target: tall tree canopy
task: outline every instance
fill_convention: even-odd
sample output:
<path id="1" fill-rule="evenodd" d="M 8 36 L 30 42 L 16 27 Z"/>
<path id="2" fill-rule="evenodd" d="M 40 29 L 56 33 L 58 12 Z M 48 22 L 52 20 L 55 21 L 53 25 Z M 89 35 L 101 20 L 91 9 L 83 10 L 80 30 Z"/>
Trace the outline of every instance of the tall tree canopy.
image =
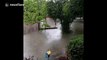
<path id="1" fill-rule="evenodd" d="M 39 21 L 40 21 L 46 17 L 47 15 L 51 17 L 55 20 L 58 18 L 61 20 L 62 29 L 64 32 L 68 32 L 70 30 L 69 25 L 70 22 L 74 22 L 72 21 L 76 18 L 74 17 L 83 17 L 83 8 L 84 8 L 83 4 L 84 0 L 47 0 L 49 1 L 43 0 L 27 0 L 25 1 L 24 2 L 24 22 L 27 24 L 33 24 Z"/>
<path id="2" fill-rule="evenodd" d="M 64 32 L 68 32 L 70 28 L 69 29 L 69 24 L 71 21 L 72 23 L 76 16 L 77 17 L 83 17 L 83 0 L 53 0 L 55 1 L 51 0 L 48 2 L 47 3 L 47 11 L 49 12 L 47 12 L 49 16 L 50 16 L 55 19 L 58 18 L 61 20 L 62 28 L 62 29 Z"/>
<path id="3" fill-rule="evenodd" d="M 45 15 L 46 17 L 47 12 L 46 5 L 46 1 L 44 0 L 24 0 L 24 23 L 27 24 L 33 24 L 43 19 L 44 19 Z"/>

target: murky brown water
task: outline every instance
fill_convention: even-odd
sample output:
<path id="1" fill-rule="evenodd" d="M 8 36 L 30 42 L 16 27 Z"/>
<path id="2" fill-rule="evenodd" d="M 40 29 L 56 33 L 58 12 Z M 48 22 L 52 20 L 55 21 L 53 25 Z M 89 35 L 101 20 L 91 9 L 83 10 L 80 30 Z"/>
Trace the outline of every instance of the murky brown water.
<path id="1" fill-rule="evenodd" d="M 58 23 L 57 25 L 58 29 L 51 29 L 40 31 L 33 32 L 26 34 L 22 35 L 24 36 L 24 57 L 34 56 L 34 59 L 37 60 L 38 57 L 38 60 L 43 60 L 44 59 L 44 55 L 48 49 L 51 49 L 53 57 L 54 56 L 55 57 L 59 55 L 62 55 L 62 51 L 65 51 L 66 50 L 65 47 L 68 41 L 69 40 L 70 40 L 73 35 L 74 34 L 66 34 L 62 35 L 60 27 L 62 26 Z M 71 25 L 71 27 L 74 32 L 79 31 L 79 32 L 83 32 L 83 23 L 79 23 L 75 22 Z"/>

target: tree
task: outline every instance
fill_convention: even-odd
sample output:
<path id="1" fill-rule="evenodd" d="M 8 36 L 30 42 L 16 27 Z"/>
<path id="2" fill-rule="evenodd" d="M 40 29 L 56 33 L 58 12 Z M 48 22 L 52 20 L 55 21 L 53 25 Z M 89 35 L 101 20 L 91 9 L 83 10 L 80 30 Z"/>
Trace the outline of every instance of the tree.
<path id="1" fill-rule="evenodd" d="M 62 27 L 62 31 L 68 33 L 70 32 L 70 28 L 69 25 L 71 17 L 70 2 L 68 1 L 66 1 L 63 6 L 62 11 L 63 11 L 63 15 L 64 19 L 63 17 Z"/>
<path id="2" fill-rule="evenodd" d="M 70 8 L 69 4 L 71 3 L 67 4 L 69 2 L 66 0 L 56 0 L 53 2 L 52 0 L 48 2 L 47 3 L 47 7 L 48 15 L 52 17 L 52 19 L 53 17 L 55 21 L 58 17 L 60 19 L 62 27 L 62 31 L 65 32 L 69 32 L 69 22 L 70 14 L 69 16 L 70 12 L 69 6 Z M 68 19 L 68 17 L 69 17 L 69 18 Z"/>
<path id="3" fill-rule="evenodd" d="M 45 17 L 47 13 L 46 5 L 46 1 L 44 0 L 24 0 L 24 23 L 27 24 L 33 24 L 38 22 L 39 21 L 40 21 L 45 18 Z"/>
<path id="4" fill-rule="evenodd" d="M 62 25 L 62 31 L 69 33 L 70 27 L 69 28 L 69 23 L 72 23 L 75 18 L 78 17 L 83 17 L 83 2 L 85 1 L 81 0 L 67 0 L 63 2 L 62 12 L 63 10 L 62 14 L 63 13 L 62 17 L 63 15 L 63 19 L 62 22 L 63 20 Z"/>
<path id="5" fill-rule="evenodd" d="M 47 12 L 48 16 L 53 17 L 51 18 L 56 19 L 56 8 L 54 7 L 56 7 L 55 3 L 51 0 L 52 1 L 48 1 L 47 4 Z"/>
<path id="6" fill-rule="evenodd" d="M 83 4 L 83 0 L 51 0 L 46 2 L 45 0 L 26 0 L 28 1 L 24 1 L 25 6 L 24 7 L 24 22 L 29 24 L 30 23 L 34 24 L 35 23 L 42 20 L 43 19 L 47 16 L 47 13 L 49 17 L 50 16 L 56 21 L 57 18 L 59 18 L 61 22 L 62 27 L 62 31 L 68 33 L 69 33 L 70 30 L 69 25 L 70 22 L 74 22 L 72 21 L 76 18 L 74 17 L 82 17 L 83 15 L 83 7 L 84 9 Z"/>
<path id="7" fill-rule="evenodd" d="M 37 7 L 36 2 L 34 3 L 33 1 L 29 0 L 26 1 L 26 0 L 24 2 L 24 23 L 27 24 L 33 24 L 37 21 L 35 20 L 36 18 L 37 12 L 37 8 L 33 8 L 36 7 Z"/>
<path id="8" fill-rule="evenodd" d="M 71 14 L 72 12 L 71 17 L 74 17 L 71 19 L 74 19 L 76 17 L 82 17 L 83 15 L 83 8 L 84 8 L 83 4 L 84 0 L 70 0 L 71 6 Z"/>
<path id="9" fill-rule="evenodd" d="M 69 23 L 72 23 L 75 18 L 78 17 L 82 17 L 83 15 L 83 0 L 68 0 L 70 1 L 66 1 L 63 6 L 63 10 L 64 18 L 62 26 L 63 28 L 61 29 L 65 31 L 65 32 L 69 32 L 70 27 L 69 29 Z M 65 30 L 65 29 L 66 29 L 67 30 Z"/>

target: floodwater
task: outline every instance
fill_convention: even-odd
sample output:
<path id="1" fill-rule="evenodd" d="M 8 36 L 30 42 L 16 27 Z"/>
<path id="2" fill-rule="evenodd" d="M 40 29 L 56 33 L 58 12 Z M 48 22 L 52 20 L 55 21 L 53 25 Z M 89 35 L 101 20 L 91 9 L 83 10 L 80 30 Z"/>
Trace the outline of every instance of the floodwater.
<path id="1" fill-rule="evenodd" d="M 24 39 L 24 46 L 23 44 L 24 48 L 24 57 L 34 56 L 34 60 L 44 60 L 45 58 L 44 54 L 45 54 L 48 49 L 50 49 L 52 52 L 52 58 L 49 60 L 55 60 L 55 59 L 57 56 L 65 54 L 64 52 L 66 51 L 66 48 L 65 48 L 67 44 L 67 43 L 75 33 L 76 31 L 83 32 L 83 23 L 77 22 L 75 22 L 70 26 L 74 33 L 66 34 L 62 34 L 60 22 L 59 24 L 58 22 L 56 26 L 59 28 L 55 29 L 49 29 L 41 31 L 36 31 L 26 34 L 23 35 L 24 37 L 23 41 Z"/>

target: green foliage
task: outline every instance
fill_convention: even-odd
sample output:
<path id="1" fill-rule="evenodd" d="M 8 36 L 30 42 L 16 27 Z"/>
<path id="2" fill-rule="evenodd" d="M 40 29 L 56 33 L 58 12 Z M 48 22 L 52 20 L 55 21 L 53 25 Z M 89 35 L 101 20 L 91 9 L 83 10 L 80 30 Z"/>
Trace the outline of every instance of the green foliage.
<path id="1" fill-rule="evenodd" d="M 55 0 L 55 2 L 53 2 L 52 0 L 48 2 L 47 3 L 47 10 L 48 16 L 50 16 L 54 19 L 58 18 L 61 19 L 63 14 L 62 9 L 63 5 L 63 1 L 65 0 Z"/>
<path id="2" fill-rule="evenodd" d="M 55 9 L 56 6 L 54 2 L 53 1 L 49 1 L 48 3 L 47 1 L 47 10 L 48 16 L 51 16 L 52 18 L 56 18 L 56 7 Z"/>
<path id="3" fill-rule="evenodd" d="M 73 18 L 71 20 L 75 19 L 75 17 L 82 17 L 83 15 L 83 2 L 85 1 L 81 0 L 72 0 L 65 2 L 63 6 L 63 13 L 66 19 L 67 17 L 68 19 Z"/>
<path id="4" fill-rule="evenodd" d="M 50 27 L 45 20 L 41 20 L 42 23 L 43 21 L 43 23 L 42 27 L 47 28 L 45 27 Z"/>
<path id="5" fill-rule="evenodd" d="M 59 18 L 59 19 L 63 18 L 68 19 L 67 18 L 69 19 L 72 18 L 72 21 L 75 17 L 79 17 L 83 16 L 83 2 L 85 1 L 81 0 L 68 0 L 70 1 L 66 0 L 55 0 L 55 2 L 53 2 L 52 0 L 48 2 L 47 3 L 47 11 L 49 12 L 47 12 L 49 16 L 53 17 L 54 18 Z M 65 19 L 63 19 L 63 20 L 64 20 Z"/>
<path id="6" fill-rule="evenodd" d="M 69 17 L 71 13 L 70 10 L 71 12 L 70 7 L 70 1 L 69 3 L 68 1 L 64 3 L 62 10 L 63 10 L 63 14 L 65 18 L 72 18 L 70 17 Z"/>
<path id="7" fill-rule="evenodd" d="M 69 31 L 69 23 L 70 23 L 71 21 L 72 23 L 76 16 L 77 17 L 82 17 L 83 15 L 83 0 L 68 0 L 70 1 L 66 0 L 55 0 L 55 2 L 52 1 L 52 0 L 48 2 L 47 3 L 47 11 L 48 15 L 55 19 L 58 18 L 61 20 L 62 28 L 62 30 L 66 31 L 65 30 L 67 31 L 65 32 Z"/>
<path id="8" fill-rule="evenodd" d="M 83 6 L 84 8 L 83 4 L 84 0 L 70 0 L 71 6 L 71 13 L 72 13 L 71 17 L 79 17 L 83 16 Z"/>
<path id="9" fill-rule="evenodd" d="M 83 4 L 84 1 L 82 0 L 68 0 L 70 1 L 66 0 L 55 0 L 55 2 L 52 1 L 54 0 L 51 0 L 47 2 L 44 0 L 27 0 L 25 1 L 24 2 L 24 23 L 29 24 L 33 24 L 37 22 L 39 22 L 47 16 L 47 15 L 51 17 L 55 20 L 58 18 L 61 20 L 62 27 L 62 31 L 63 30 L 67 31 L 65 32 L 69 31 L 69 24 L 71 21 L 72 23 L 75 18 L 76 17 L 82 17 L 83 15 L 83 7 L 84 9 Z"/>
<path id="10" fill-rule="evenodd" d="M 41 16 L 37 16 L 36 19 L 38 21 L 40 21 L 44 18 Z"/>
<path id="11" fill-rule="evenodd" d="M 43 19 L 44 19 L 47 13 L 46 5 L 46 1 L 44 0 L 24 0 L 24 23 L 27 24 L 33 24 L 38 22 L 39 20 L 39 22 Z"/>
<path id="12" fill-rule="evenodd" d="M 29 24 L 29 23 L 32 24 L 36 22 L 35 20 L 36 16 L 36 8 L 33 8 L 37 6 L 32 2 L 34 1 L 26 0 L 28 1 L 24 1 L 24 23 Z"/>
<path id="13" fill-rule="evenodd" d="M 45 18 L 47 14 L 47 10 L 46 1 L 44 0 L 40 0 L 41 2 L 39 4 L 40 8 L 39 6 L 40 11 L 38 12 L 40 12 L 40 16 L 42 16 L 42 18 Z"/>
<path id="14" fill-rule="evenodd" d="M 45 24 L 42 25 L 46 27 L 51 27 L 49 25 L 45 23 Z"/>
<path id="15" fill-rule="evenodd" d="M 69 59 L 70 60 L 83 60 L 83 53 L 84 49 L 83 42 L 83 34 L 75 36 L 70 40 L 70 41 L 67 46 L 67 51 Z"/>

